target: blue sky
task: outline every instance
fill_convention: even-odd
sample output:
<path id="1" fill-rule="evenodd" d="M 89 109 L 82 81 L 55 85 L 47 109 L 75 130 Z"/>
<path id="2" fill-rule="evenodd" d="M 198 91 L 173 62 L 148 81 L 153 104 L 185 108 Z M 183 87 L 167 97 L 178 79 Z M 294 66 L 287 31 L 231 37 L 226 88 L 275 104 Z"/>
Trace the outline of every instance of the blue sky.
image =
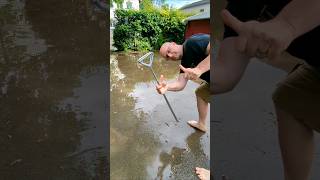
<path id="1" fill-rule="evenodd" d="M 179 8 L 187 4 L 189 4 L 200 0 L 167 0 L 166 3 L 170 5 L 168 6 L 172 6 L 176 8 Z"/>

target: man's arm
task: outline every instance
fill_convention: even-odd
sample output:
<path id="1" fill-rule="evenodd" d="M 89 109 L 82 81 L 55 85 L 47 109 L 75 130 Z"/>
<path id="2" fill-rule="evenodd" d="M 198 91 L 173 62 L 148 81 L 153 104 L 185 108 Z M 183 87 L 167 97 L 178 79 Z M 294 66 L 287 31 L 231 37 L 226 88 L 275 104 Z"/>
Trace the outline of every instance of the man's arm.
<path id="1" fill-rule="evenodd" d="M 208 55 L 205 59 L 200 62 L 195 68 L 186 68 L 181 65 L 179 66 L 182 71 L 185 72 L 185 75 L 187 79 L 190 79 L 195 80 L 195 79 L 200 77 L 203 73 L 209 70 L 210 70 L 210 41 L 208 45 L 207 44 L 206 52 Z"/>
<path id="2" fill-rule="evenodd" d="M 295 38 L 307 32 L 320 25 L 320 1 L 318 0 L 307 0 L 309 1 L 301 0 L 293 0 L 287 4 L 275 18 L 275 20 L 282 20 L 288 23 L 294 30 L 294 34 Z"/>
<path id="3" fill-rule="evenodd" d="M 169 83 L 166 83 L 164 80 L 164 79 L 163 75 L 160 76 L 160 80 L 159 84 L 156 85 L 156 88 L 159 94 L 163 94 L 167 91 L 180 91 L 184 89 L 186 85 L 188 80 L 185 76 L 184 73 L 180 73 L 177 80 L 173 82 Z"/>
<path id="4" fill-rule="evenodd" d="M 197 70 L 201 73 L 200 75 L 209 70 L 210 70 L 210 42 L 209 42 L 206 49 L 206 54 L 208 54 L 208 56 L 198 64 L 195 68 L 195 69 L 199 69 Z"/>
<path id="5" fill-rule="evenodd" d="M 168 84 L 168 91 L 180 91 L 184 89 L 187 83 L 188 79 L 186 79 L 183 73 L 180 73 L 177 80 L 173 82 L 169 83 Z"/>
<path id="6" fill-rule="evenodd" d="M 236 37 L 230 37 L 223 40 L 218 51 L 217 59 L 215 60 L 213 66 L 215 67 L 211 71 L 211 93 L 216 94 L 225 93 L 232 90 L 238 83 L 243 75 L 247 66 L 249 62 L 249 57 L 240 52 L 236 50 Z"/>
<path id="7" fill-rule="evenodd" d="M 225 93 L 232 90 L 238 83 L 242 77 L 249 62 L 250 58 L 246 55 L 237 51 L 236 47 L 236 43 L 237 37 L 231 37 L 224 39 L 221 43 L 218 53 L 217 58 L 214 62 L 212 70 L 210 75 L 212 83 L 211 90 L 212 94 L 216 94 Z M 196 72 L 205 72 L 206 68 L 208 71 L 210 68 L 210 53 L 209 56 L 200 63 L 204 66 L 199 66 L 201 70 Z M 185 68 L 181 66 L 180 67 L 183 71 L 192 74 L 196 74 L 195 71 L 196 68 Z"/>
<path id="8" fill-rule="evenodd" d="M 263 22 L 253 21 L 241 22 L 228 11 L 223 9 L 222 13 L 222 17 L 225 24 L 237 32 L 238 36 L 237 49 L 241 52 L 246 53 L 250 57 L 267 57 L 271 59 L 278 57 L 282 52 L 286 50 L 292 41 L 301 35 L 311 30 L 320 24 L 320 0 L 314 0 L 306 1 L 302 0 L 293 0 L 285 6 L 276 17 L 268 21 Z"/>

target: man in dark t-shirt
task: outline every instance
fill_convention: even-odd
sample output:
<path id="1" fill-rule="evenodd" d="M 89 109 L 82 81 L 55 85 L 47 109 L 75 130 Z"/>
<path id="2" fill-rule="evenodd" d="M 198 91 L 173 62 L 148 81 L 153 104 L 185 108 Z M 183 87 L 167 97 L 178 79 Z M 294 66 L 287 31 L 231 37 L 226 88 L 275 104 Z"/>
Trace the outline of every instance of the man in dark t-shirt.
<path id="1" fill-rule="evenodd" d="M 192 36 L 187 40 L 183 43 L 183 55 L 181 61 L 181 65 L 186 68 L 193 68 L 195 67 L 203 60 L 208 56 L 207 48 L 210 40 L 210 36 L 206 34 L 197 34 Z M 210 71 L 207 71 L 200 76 L 200 79 L 205 80 L 208 84 L 210 81 Z M 183 73 L 183 70 L 180 70 L 180 73 Z"/>
<path id="2" fill-rule="evenodd" d="M 169 60 L 181 60 L 180 68 L 184 69 L 191 68 L 196 68 L 200 63 L 200 62 L 206 58 L 208 58 L 210 46 L 210 36 L 206 34 L 195 34 L 189 38 L 181 45 L 177 44 L 174 42 L 167 42 L 162 45 L 159 52 L 161 56 Z M 200 86 L 196 89 L 197 105 L 199 116 L 198 121 L 192 120 L 188 121 L 189 125 L 201 131 L 206 132 L 206 120 L 208 109 L 208 105 L 210 97 L 210 90 L 209 86 L 210 78 L 210 70 L 202 74 L 199 79 L 200 81 Z M 190 78 L 181 70 L 177 80 L 171 83 L 164 82 L 164 78 L 162 74 L 160 77 L 160 83 L 157 87 L 157 91 L 161 94 L 165 93 L 167 91 L 179 91 L 183 90 L 187 83 Z"/>

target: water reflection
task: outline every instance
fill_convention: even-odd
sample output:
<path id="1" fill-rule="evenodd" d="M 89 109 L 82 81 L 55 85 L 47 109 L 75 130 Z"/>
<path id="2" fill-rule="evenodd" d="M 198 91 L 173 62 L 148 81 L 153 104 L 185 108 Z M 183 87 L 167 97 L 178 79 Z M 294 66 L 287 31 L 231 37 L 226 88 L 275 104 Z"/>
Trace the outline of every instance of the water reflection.
<path id="1" fill-rule="evenodd" d="M 150 69 L 137 65 L 137 59 L 143 55 L 143 53 L 115 53 L 111 54 L 110 71 L 111 81 L 110 85 L 111 97 L 110 124 L 111 128 L 110 133 L 111 149 L 110 154 L 111 162 L 111 179 L 166 179 L 170 178 L 181 179 L 197 179 L 193 170 L 196 164 L 205 167 L 209 167 L 209 139 L 210 131 L 206 134 L 200 133 L 189 127 L 186 123 L 188 119 L 197 117 L 196 105 L 194 91 L 197 85 L 193 82 L 189 82 L 185 90 L 181 92 L 168 92 L 167 97 L 178 117 L 182 122 L 176 123 L 171 113 L 162 96 L 157 94 L 155 90 L 155 83 Z M 153 64 L 153 68 L 158 77 L 161 74 L 165 74 L 169 81 L 175 79 L 179 71 L 178 62 L 165 61 L 155 54 L 155 60 Z"/>
<path id="2" fill-rule="evenodd" d="M 170 178 L 179 179 L 186 179 L 190 178 L 190 174 L 195 175 L 189 172 L 194 172 L 194 166 L 199 166 L 203 167 L 204 164 L 206 168 L 209 168 L 210 166 L 207 155 L 205 153 L 200 142 L 200 137 L 205 134 L 198 132 L 194 132 L 188 136 L 186 140 L 187 144 L 186 148 L 172 147 L 169 153 L 165 152 L 160 152 L 160 160 L 162 164 L 159 168 L 157 176 L 161 179 L 166 179 Z M 170 167 L 171 173 L 164 173 L 166 169 Z M 180 167 L 184 165 L 186 167 Z M 165 174 L 168 177 L 164 177 Z"/>
<path id="3" fill-rule="evenodd" d="M 45 1 L 2 0 L 0 4 L 0 85 L 1 89 L 0 94 L 0 152 L 1 156 L 0 167 L 0 173 L 1 179 L 49 179 L 53 178 L 72 179 L 104 179 L 107 175 L 107 145 L 106 140 L 102 138 L 106 136 L 106 78 L 105 39 L 105 30 L 100 25 L 100 20 L 92 21 L 88 12 L 91 7 L 86 1 L 56 1 L 51 0 Z M 87 94 L 92 94 L 89 99 Z"/>

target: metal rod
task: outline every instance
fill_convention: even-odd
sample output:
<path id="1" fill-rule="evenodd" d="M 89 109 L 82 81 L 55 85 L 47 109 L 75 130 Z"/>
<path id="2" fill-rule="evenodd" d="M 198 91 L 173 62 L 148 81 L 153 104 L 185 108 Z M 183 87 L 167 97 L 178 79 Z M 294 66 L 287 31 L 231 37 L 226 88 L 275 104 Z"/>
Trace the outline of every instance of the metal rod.
<path id="1" fill-rule="evenodd" d="M 152 67 L 153 61 L 153 56 L 154 56 L 153 52 L 149 52 L 138 59 L 138 62 L 150 68 L 154 78 L 156 80 L 157 84 L 160 84 L 156 76 Z M 179 122 L 179 121 L 174 112 L 165 94 L 163 94 L 163 98 L 164 97 L 167 104 L 174 117 L 177 122 Z M 148 56 L 149 57 L 149 61 L 150 60 L 148 64 L 144 62 L 144 58 L 145 60 Z"/>
<path id="2" fill-rule="evenodd" d="M 155 79 L 157 83 L 157 84 L 161 85 L 160 84 L 156 76 L 152 67 L 150 68 Z"/>
<path id="3" fill-rule="evenodd" d="M 163 94 L 163 98 L 164 97 L 167 104 L 174 117 L 177 122 L 179 122 L 179 121 L 176 116 L 167 98 L 165 94 Z M 160 84 L 154 72 L 152 67 L 150 67 L 150 68 L 155 79 L 159 85 L 160 85 Z"/>

